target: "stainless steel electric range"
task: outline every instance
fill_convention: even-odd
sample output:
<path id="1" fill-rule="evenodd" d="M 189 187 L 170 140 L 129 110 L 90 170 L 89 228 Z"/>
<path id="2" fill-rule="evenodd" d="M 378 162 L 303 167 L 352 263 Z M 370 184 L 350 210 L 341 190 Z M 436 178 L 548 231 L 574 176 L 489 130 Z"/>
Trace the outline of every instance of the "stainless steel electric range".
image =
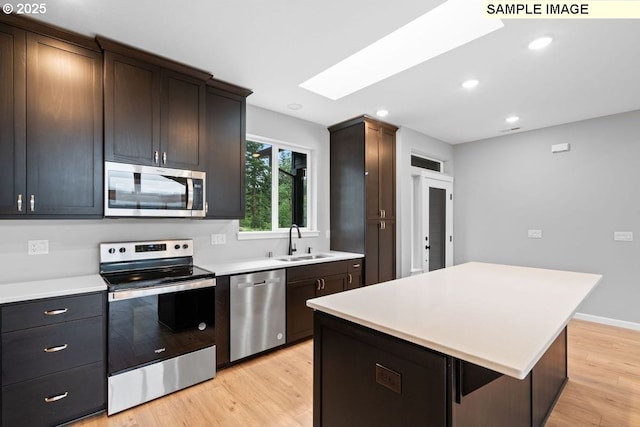
<path id="1" fill-rule="evenodd" d="M 108 398 L 107 411 L 109 415 L 214 377 L 216 372 L 215 323 L 215 274 L 193 265 L 193 240 L 181 240 L 105 243 L 100 245 L 100 272 L 108 287 Z"/>

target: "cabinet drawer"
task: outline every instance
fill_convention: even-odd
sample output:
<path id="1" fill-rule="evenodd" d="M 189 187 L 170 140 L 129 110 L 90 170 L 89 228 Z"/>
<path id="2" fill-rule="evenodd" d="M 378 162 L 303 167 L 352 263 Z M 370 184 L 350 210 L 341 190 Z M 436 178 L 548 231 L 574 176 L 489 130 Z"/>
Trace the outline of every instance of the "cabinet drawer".
<path id="1" fill-rule="evenodd" d="M 2 307 L 2 333 L 7 332 L 65 322 L 82 318 L 98 316 L 102 315 L 104 310 L 103 293 L 76 296 L 55 298 L 8 305 Z"/>
<path id="2" fill-rule="evenodd" d="M 2 334 L 2 385 L 7 385 L 75 367 L 100 361 L 104 359 L 104 333 L 103 316 L 91 318 L 60 324 L 7 333 Z"/>
<path id="3" fill-rule="evenodd" d="M 330 262 L 306 265 L 295 267 L 291 267 L 287 269 L 287 281 L 290 282 L 308 279 L 322 278 L 324 276 L 346 273 L 349 261 L 335 261 Z"/>
<path id="4" fill-rule="evenodd" d="M 96 363 L 13 385 L 2 387 L 2 426 L 38 427 L 58 425 L 104 409 L 105 405 L 105 387 L 106 375 L 103 363 Z"/>
<path id="5" fill-rule="evenodd" d="M 361 273 L 363 269 L 363 259 L 354 259 L 348 261 L 348 271 L 346 272 L 353 274 L 361 274 Z"/>

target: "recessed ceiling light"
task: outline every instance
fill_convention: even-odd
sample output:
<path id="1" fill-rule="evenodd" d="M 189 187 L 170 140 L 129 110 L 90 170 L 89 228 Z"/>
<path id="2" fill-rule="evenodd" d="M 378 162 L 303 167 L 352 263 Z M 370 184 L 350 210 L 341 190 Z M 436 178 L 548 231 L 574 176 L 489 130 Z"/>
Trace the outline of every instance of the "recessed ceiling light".
<path id="1" fill-rule="evenodd" d="M 518 116 L 508 116 L 505 121 L 508 123 L 514 123 L 520 120 Z"/>
<path id="2" fill-rule="evenodd" d="M 474 79 L 470 79 L 472 80 L 468 80 L 462 83 L 462 87 L 467 89 L 471 89 L 476 87 L 479 83 L 479 81 Z"/>
<path id="3" fill-rule="evenodd" d="M 288 104 L 287 107 L 292 110 L 298 110 L 302 109 L 303 106 L 301 104 L 295 103 L 290 103 L 292 104 Z"/>
<path id="4" fill-rule="evenodd" d="M 382 109 L 381 109 L 377 111 L 376 114 L 379 117 L 385 117 L 389 114 L 388 110 Z"/>
<path id="5" fill-rule="evenodd" d="M 303 88 L 334 100 L 341 98 L 458 47 L 501 28 L 505 26 L 500 19 L 488 19 L 481 13 L 475 13 L 482 9 L 482 0 L 448 0 L 430 11 L 329 68 L 299 85 Z"/>
<path id="6" fill-rule="evenodd" d="M 543 37 L 541 37 L 536 39 L 529 43 L 528 48 L 532 50 L 537 50 L 542 49 L 546 47 L 552 42 L 552 38 L 547 36 Z"/>

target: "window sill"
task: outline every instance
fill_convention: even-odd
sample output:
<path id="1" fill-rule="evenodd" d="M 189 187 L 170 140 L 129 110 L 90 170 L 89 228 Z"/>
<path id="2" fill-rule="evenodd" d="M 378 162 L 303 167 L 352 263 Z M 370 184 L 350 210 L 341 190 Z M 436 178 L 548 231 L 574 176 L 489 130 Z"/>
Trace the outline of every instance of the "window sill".
<path id="1" fill-rule="evenodd" d="M 255 232 L 238 232 L 237 236 L 238 240 L 249 240 L 272 239 L 280 239 L 289 237 L 289 231 L 257 231 Z M 303 238 L 310 237 L 318 237 L 320 234 L 320 232 L 316 230 L 300 230 Z M 297 236 L 294 229 L 292 232 L 292 236 L 298 237 Z"/>

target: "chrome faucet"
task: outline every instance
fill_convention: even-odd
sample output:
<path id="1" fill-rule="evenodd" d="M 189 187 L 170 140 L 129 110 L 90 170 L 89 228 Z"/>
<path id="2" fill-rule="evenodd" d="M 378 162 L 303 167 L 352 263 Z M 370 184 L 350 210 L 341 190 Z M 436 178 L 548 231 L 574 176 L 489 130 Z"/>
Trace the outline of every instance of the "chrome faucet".
<path id="1" fill-rule="evenodd" d="M 292 243 L 292 229 L 295 227 L 297 230 L 299 240 L 301 237 L 301 233 L 299 228 L 297 224 L 293 224 L 290 226 L 289 233 L 289 240 L 288 255 L 290 256 L 297 250 L 293 244 Z"/>

